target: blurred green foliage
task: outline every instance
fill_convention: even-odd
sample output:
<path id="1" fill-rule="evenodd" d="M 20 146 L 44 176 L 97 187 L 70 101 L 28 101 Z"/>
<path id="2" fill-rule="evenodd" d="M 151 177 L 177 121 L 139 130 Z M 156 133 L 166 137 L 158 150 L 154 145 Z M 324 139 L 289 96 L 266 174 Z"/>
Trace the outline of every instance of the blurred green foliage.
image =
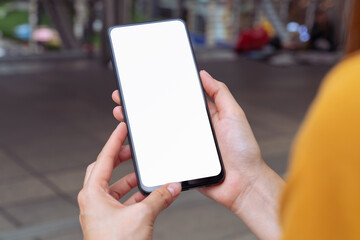
<path id="1" fill-rule="evenodd" d="M 4 37 L 13 38 L 15 38 L 13 33 L 14 29 L 17 25 L 23 24 L 28 22 L 28 12 L 26 11 L 12 10 L 10 5 L 10 1 L 0 2 L 0 13 L 1 11 L 0 20 L 0 30 L 3 34 Z"/>
<path id="2" fill-rule="evenodd" d="M 28 23 L 28 19 L 29 15 L 27 9 L 17 7 L 16 3 L 22 2 L 26 4 L 26 1 L 0 0 L 0 31 L 5 38 L 10 38 L 15 40 L 22 41 L 15 37 L 14 33 L 14 29 L 19 25 Z M 144 14 L 140 12 L 136 9 L 134 4 L 132 9 L 131 22 L 137 23 L 138 22 L 142 22 L 149 21 Z M 44 26 L 53 27 L 51 22 L 50 17 L 44 10 L 45 9 L 40 9 L 39 25 Z M 94 48 L 100 47 L 101 43 L 101 38 L 100 33 L 94 33 L 94 36 L 88 42 L 96 47 Z M 158 19 L 151 19 L 154 20 L 160 20 Z"/>
<path id="3" fill-rule="evenodd" d="M 10 38 L 18 40 L 14 35 L 14 30 L 16 26 L 23 24 L 28 23 L 28 19 L 29 15 L 27 10 L 20 10 L 14 7 L 14 5 L 13 4 L 17 1 L 4 1 L 0 2 L 0 30 L 3 34 L 4 37 Z M 52 26 L 50 18 L 47 14 L 41 14 L 40 18 L 39 16 L 39 21 L 41 26 L 47 26 L 51 27 Z"/>

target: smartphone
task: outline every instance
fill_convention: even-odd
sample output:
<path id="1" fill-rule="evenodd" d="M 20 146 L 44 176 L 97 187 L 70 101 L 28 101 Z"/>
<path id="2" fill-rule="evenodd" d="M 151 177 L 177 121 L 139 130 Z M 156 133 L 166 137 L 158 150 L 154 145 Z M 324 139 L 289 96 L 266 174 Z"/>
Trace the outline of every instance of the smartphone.
<path id="1" fill-rule="evenodd" d="M 132 153 L 134 166 L 138 181 L 138 187 L 142 193 L 148 194 L 160 186 L 172 182 L 181 182 L 183 190 L 220 183 L 224 178 L 225 173 L 220 153 L 202 85 L 200 79 L 186 24 L 180 19 L 140 23 L 110 27 L 109 34 L 113 64 L 122 103 L 124 115 L 128 130 L 128 137 Z"/>

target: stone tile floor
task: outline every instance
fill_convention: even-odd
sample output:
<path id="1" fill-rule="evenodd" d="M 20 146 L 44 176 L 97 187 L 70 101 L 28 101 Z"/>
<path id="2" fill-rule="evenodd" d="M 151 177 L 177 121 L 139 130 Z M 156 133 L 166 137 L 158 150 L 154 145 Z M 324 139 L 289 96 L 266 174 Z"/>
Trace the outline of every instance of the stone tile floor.
<path id="1" fill-rule="evenodd" d="M 82 238 L 78 222 L 78 211 L 76 197 L 81 186 L 86 166 L 96 159 L 98 153 L 116 124 L 112 116 L 111 92 L 115 89 L 114 73 L 105 68 L 95 59 L 48 60 L 0 62 L 0 240 L 33 239 L 69 240 Z M 207 69 L 214 77 L 225 82 L 245 111 L 261 147 L 265 161 L 280 174 L 284 174 L 287 167 L 287 159 L 292 140 L 321 80 L 331 66 L 294 66 L 283 68 L 272 67 L 263 62 L 250 61 L 226 51 L 200 51 L 196 53 L 198 59 L 199 69 Z M 182 193 L 178 200 L 167 210 L 160 215 L 155 226 L 154 239 L 240 239 L 245 240 L 256 239 L 241 221 L 224 208 L 194 190 Z M 121 165 L 114 175 L 114 180 L 132 171 L 132 166 L 129 162 Z"/>

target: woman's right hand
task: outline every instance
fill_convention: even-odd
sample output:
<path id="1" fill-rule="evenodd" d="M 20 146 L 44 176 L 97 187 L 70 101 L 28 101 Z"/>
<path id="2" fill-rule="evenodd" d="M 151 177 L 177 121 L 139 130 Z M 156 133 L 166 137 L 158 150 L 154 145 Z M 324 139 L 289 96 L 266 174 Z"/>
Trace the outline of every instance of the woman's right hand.
<path id="1" fill-rule="evenodd" d="M 205 92 L 214 102 L 208 100 L 208 104 L 213 124 L 224 164 L 226 176 L 223 183 L 213 186 L 201 188 L 200 192 L 213 199 L 235 212 L 237 205 L 237 201 L 241 200 L 254 183 L 258 177 L 265 165 L 262 159 L 260 149 L 253 134 L 244 112 L 234 98 L 225 84 L 216 80 L 209 75 L 206 71 L 202 70 L 200 75 Z"/>
<path id="2" fill-rule="evenodd" d="M 208 101 L 208 105 L 223 161 L 226 175 L 224 181 L 220 184 L 202 188 L 199 191 L 210 198 L 218 202 L 232 211 L 242 219 L 259 238 L 264 239 L 277 239 L 279 231 L 277 221 L 277 198 L 283 183 L 282 179 L 268 167 L 262 158 L 260 150 L 244 112 L 233 97 L 231 93 L 224 83 L 218 81 L 211 77 L 206 71 L 202 70 L 200 73 L 201 80 L 206 93 L 214 102 Z M 121 105 L 114 108 L 113 114 L 117 120 L 123 121 L 123 115 Z M 115 102 L 120 104 L 120 100 L 118 91 L 114 91 L 112 97 Z M 272 221 L 273 223 L 266 224 L 269 228 L 268 232 L 262 222 L 259 226 L 259 221 Z"/>

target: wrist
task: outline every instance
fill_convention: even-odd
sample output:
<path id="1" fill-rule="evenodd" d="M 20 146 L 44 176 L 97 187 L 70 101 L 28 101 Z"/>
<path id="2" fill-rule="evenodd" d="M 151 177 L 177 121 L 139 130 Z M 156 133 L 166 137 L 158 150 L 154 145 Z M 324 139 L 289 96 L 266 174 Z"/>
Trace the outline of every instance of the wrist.
<path id="1" fill-rule="evenodd" d="M 250 180 L 245 190 L 241 193 L 240 193 L 231 206 L 230 210 L 235 213 L 238 217 L 244 221 L 246 225 L 250 228 L 259 239 L 279 239 L 280 231 L 278 220 L 278 209 L 279 197 L 284 186 L 284 180 L 278 175 L 263 161 L 252 180 Z"/>

